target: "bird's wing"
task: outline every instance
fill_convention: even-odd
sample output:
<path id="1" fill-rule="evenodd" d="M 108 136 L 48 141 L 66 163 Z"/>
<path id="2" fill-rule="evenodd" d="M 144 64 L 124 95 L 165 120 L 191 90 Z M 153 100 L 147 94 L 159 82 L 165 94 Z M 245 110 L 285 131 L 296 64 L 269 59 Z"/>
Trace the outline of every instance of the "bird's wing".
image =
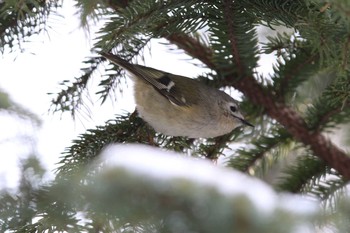
<path id="1" fill-rule="evenodd" d="M 171 78 L 171 74 L 152 68 L 147 67 L 139 65 L 132 64 L 116 55 L 112 54 L 113 53 L 100 52 L 101 55 L 117 65 L 123 68 L 138 78 L 141 78 L 154 87 L 154 89 L 169 100 L 172 104 L 180 106 L 188 106 L 185 99 L 178 88 L 176 86 L 174 82 Z"/>

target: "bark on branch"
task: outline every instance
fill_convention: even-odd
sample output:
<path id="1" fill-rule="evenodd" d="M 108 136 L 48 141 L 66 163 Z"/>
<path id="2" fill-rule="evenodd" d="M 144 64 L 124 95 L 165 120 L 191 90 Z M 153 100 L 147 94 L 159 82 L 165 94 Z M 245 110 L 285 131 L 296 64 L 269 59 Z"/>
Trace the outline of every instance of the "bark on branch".
<path id="1" fill-rule="evenodd" d="M 291 135 L 295 138 L 311 148 L 315 155 L 327 163 L 331 167 L 338 171 L 343 176 L 345 180 L 350 180 L 350 157 L 345 152 L 340 149 L 324 136 L 321 132 L 309 130 L 303 118 L 291 108 L 284 103 L 276 101 L 272 94 L 266 92 L 254 78 L 247 76 L 238 80 L 232 76 L 226 76 L 226 82 L 243 93 L 247 97 L 257 106 L 262 106 L 266 109 L 266 113 L 272 118 L 276 119 L 280 124 L 284 126 Z M 167 38 L 171 43 L 175 44 L 192 56 L 200 60 L 209 67 L 220 72 L 211 61 L 212 54 L 210 49 L 192 38 L 185 35 L 177 36 L 168 36 Z"/>
<path id="2" fill-rule="evenodd" d="M 295 138 L 311 148 L 316 156 L 317 156 L 324 161 L 331 167 L 338 171 L 343 176 L 345 180 L 350 180 L 350 157 L 341 150 L 329 140 L 319 131 L 313 131 L 309 130 L 303 118 L 296 113 L 292 108 L 288 107 L 285 103 L 276 101 L 277 98 L 273 98 L 272 94 L 266 92 L 254 78 L 254 77 L 247 76 L 238 80 L 232 76 L 226 76 L 227 83 L 240 91 L 254 103 L 258 106 L 263 106 L 270 117 L 275 119 L 286 128 L 291 135 Z M 198 59 L 210 68 L 220 72 L 212 61 L 212 50 L 193 38 L 184 34 L 175 34 L 164 37 L 193 57 Z M 236 44 L 232 44 L 232 51 L 235 56 L 234 64 L 238 65 L 240 72 L 240 76 L 244 73 L 242 65 L 239 59 L 239 55 Z M 235 43 L 235 40 L 233 30 L 229 30 L 228 33 L 231 37 L 231 43 Z M 228 25 L 233 27 L 232 20 L 228 19 Z M 226 16 L 232 16 L 230 11 L 226 11 Z M 226 4 L 232 4 L 232 1 L 226 1 Z M 227 10 L 233 7 L 231 5 L 225 8 Z"/>

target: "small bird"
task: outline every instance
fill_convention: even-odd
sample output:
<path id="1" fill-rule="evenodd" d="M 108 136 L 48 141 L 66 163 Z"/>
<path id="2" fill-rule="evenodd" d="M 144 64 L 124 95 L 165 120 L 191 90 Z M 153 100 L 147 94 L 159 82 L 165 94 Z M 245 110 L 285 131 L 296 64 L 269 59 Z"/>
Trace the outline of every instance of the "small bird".
<path id="1" fill-rule="evenodd" d="M 229 133 L 235 128 L 243 124 L 254 127 L 254 126 L 245 120 L 239 110 L 238 103 L 230 96 L 224 92 L 204 84 L 196 80 L 190 78 L 169 73 L 145 66 L 132 64 L 112 53 L 100 52 L 102 56 L 130 73 L 131 77 L 134 82 L 134 93 L 137 111 L 142 118 L 157 131 L 166 135 L 173 136 L 185 136 L 191 138 L 210 138 L 215 137 Z"/>

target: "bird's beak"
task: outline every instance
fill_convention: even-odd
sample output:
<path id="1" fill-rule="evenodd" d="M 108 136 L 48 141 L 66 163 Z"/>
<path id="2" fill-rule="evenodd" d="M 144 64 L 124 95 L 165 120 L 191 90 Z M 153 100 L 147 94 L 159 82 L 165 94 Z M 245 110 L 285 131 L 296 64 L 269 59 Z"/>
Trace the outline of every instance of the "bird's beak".
<path id="1" fill-rule="evenodd" d="M 246 125 L 253 127 L 255 126 L 253 125 L 247 121 L 242 118 L 240 118 L 241 122 Z"/>
<path id="2" fill-rule="evenodd" d="M 244 124 L 249 126 L 254 127 L 254 125 L 253 125 L 244 119 L 242 118 L 244 117 L 240 117 L 238 116 L 234 115 L 232 116 L 238 119 Z"/>

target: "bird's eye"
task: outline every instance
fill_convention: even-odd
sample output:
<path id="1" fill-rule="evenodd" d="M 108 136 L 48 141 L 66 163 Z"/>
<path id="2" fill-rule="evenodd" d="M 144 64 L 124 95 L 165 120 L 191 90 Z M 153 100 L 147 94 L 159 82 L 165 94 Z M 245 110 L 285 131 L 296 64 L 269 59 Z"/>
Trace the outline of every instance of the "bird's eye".
<path id="1" fill-rule="evenodd" d="M 236 112 L 237 111 L 237 107 L 233 106 L 230 106 L 230 109 L 232 112 Z"/>

